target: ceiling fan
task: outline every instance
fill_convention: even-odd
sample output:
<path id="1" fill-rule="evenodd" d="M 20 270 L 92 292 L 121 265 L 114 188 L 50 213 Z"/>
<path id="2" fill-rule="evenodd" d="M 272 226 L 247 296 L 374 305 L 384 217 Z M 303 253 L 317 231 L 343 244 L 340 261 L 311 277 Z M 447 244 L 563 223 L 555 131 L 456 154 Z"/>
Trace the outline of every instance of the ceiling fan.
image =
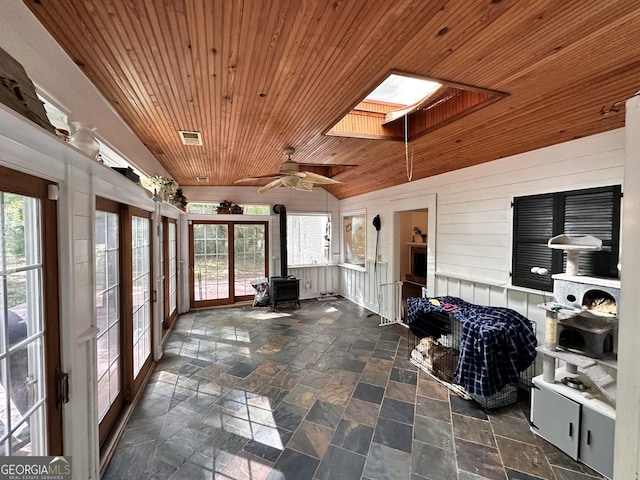
<path id="1" fill-rule="evenodd" d="M 280 166 L 280 172 L 267 175 L 239 179 L 233 183 L 243 183 L 254 182 L 270 178 L 276 178 L 257 190 L 261 194 L 271 190 L 282 186 L 286 186 L 297 190 L 308 191 L 312 191 L 314 184 L 324 185 L 341 183 L 342 182 L 309 170 L 301 171 L 301 166 L 313 170 L 325 170 L 330 174 L 334 175 L 349 168 L 357 166 L 355 165 L 300 164 L 291 159 L 295 151 L 292 147 L 284 150 L 284 154 L 287 158 Z"/>

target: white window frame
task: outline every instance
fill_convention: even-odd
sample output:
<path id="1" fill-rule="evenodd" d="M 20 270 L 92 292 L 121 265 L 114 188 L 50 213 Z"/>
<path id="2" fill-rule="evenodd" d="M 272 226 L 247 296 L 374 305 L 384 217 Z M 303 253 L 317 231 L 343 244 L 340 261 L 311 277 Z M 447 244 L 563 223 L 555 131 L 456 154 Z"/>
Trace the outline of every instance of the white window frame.
<path id="1" fill-rule="evenodd" d="M 289 250 L 288 261 L 288 267 L 292 268 L 312 266 L 312 267 L 319 266 L 325 266 L 330 263 L 331 249 L 331 232 L 329 231 L 328 243 L 325 237 L 321 239 L 321 243 L 323 243 L 323 253 L 324 261 L 320 261 L 316 263 L 296 263 L 292 262 L 291 247 L 294 239 L 288 234 Z M 326 217 L 326 224 L 331 225 L 331 215 L 325 212 L 287 212 L 287 227 L 288 231 L 291 226 L 290 217 Z M 325 232 L 322 236 L 326 236 L 326 227 Z"/>
<path id="2" fill-rule="evenodd" d="M 366 210 L 357 210 L 359 211 L 346 212 L 341 215 L 340 229 L 341 231 L 341 262 L 346 265 L 358 268 L 366 268 L 367 233 L 367 219 Z M 352 224 L 355 218 L 358 222 L 358 228 L 362 228 L 362 235 L 364 235 L 362 248 L 361 261 L 355 261 L 348 253 L 352 244 L 353 234 L 353 227 L 349 228 L 348 223 Z"/>

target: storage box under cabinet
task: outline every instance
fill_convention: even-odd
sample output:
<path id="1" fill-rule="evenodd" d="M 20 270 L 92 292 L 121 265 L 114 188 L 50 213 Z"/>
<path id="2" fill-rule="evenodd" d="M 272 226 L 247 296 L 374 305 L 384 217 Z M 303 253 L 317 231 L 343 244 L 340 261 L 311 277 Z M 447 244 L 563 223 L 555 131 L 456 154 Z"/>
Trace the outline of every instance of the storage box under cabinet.
<path id="1" fill-rule="evenodd" d="M 613 468 L 615 421 L 615 409 L 598 399 L 586 397 L 584 393 L 566 386 L 561 383 L 547 383 L 539 376 L 533 379 L 531 420 L 532 431 L 559 448 L 573 459 L 580 461 L 608 478 L 612 478 Z M 563 369 L 559 369 L 556 378 L 561 379 L 566 373 Z"/>

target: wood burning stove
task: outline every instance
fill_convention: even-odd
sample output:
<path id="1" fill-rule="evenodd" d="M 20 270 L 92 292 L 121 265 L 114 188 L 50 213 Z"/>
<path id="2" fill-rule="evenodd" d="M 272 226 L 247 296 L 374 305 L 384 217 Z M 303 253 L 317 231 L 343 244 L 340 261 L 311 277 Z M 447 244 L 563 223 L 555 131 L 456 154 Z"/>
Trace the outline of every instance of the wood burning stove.
<path id="1" fill-rule="evenodd" d="M 280 270 L 281 276 L 277 277 L 271 277 L 270 282 L 270 302 L 273 310 L 276 310 L 278 304 L 285 303 L 296 303 L 300 309 L 299 292 L 299 279 L 288 276 L 287 238 L 286 209 L 284 205 L 278 204 L 273 206 L 273 211 L 279 215 L 280 227 L 280 261 L 281 265 Z"/>
<path id="2" fill-rule="evenodd" d="M 285 303 L 296 303 L 300 309 L 299 294 L 299 279 L 293 278 L 271 277 L 270 282 L 270 297 L 273 310 L 275 310 L 278 304 Z"/>

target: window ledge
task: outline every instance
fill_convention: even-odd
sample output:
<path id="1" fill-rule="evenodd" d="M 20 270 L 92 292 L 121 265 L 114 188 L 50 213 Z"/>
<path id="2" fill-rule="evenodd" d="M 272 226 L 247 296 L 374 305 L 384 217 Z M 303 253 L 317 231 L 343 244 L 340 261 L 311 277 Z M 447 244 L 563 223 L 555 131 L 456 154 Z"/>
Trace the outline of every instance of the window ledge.
<path id="1" fill-rule="evenodd" d="M 341 263 L 337 266 L 348 269 L 362 272 L 366 272 L 367 271 L 366 267 L 359 265 L 345 263 Z"/>
<path id="2" fill-rule="evenodd" d="M 328 267 L 335 266 L 332 264 L 309 264 L 291 265 L 291 264 L 287 266 L 290 269 L 296 269 L 313 268 Z"/>

